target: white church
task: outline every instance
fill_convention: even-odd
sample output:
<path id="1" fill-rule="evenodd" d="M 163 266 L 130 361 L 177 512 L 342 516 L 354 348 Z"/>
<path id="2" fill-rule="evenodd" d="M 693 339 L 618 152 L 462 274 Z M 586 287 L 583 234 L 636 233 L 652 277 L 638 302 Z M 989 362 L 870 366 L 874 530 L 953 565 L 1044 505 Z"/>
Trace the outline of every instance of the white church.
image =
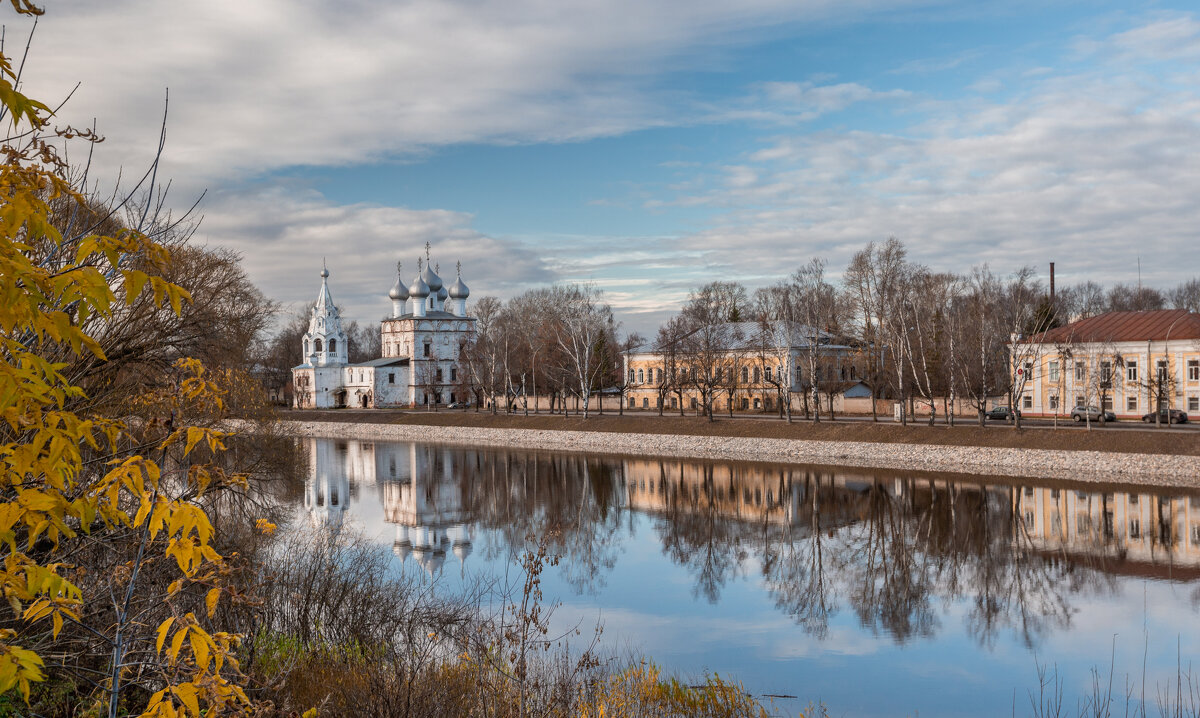
<path id="1" fill-rule="evenodd" d="M 447 288 L 428 261 L 428 244 L 425 264 L 418 260 L 418 275 L 407 287 L 397 271 L 397 281 L 388 294 L 392 302 L 392 314 L 381 322 L 382 358 L 354 364 L 348 362 L 348 341 L 328 286 L 329 270 L 321 271 L 321 287 L 303 342 L 303 363 L 292 369 L 295 408 L 380 407 L 415 407 L 467 401 L 468 393 L 461 379 L 458 359 L 463 345 L 475 336 L 475 319 L 466 315 L 467 287 L 460 276 Z"/>

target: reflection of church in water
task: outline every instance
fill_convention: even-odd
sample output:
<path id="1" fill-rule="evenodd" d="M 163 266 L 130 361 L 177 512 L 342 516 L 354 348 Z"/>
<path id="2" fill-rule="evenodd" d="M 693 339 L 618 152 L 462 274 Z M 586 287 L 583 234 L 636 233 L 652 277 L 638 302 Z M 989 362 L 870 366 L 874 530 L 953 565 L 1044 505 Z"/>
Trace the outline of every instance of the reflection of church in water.
<path id="1" fill-rule="evenodd" d="M 310 477 L 306 482 L 304 505 L 313 524 L 337 530 L 342 526 L 352 498 L 357 502 L 361 491 L 374 487 L 378 493 L 386 521 L 397 526 L 392 550 L 403 562 L 410 557 L 430 574 L 441 571 L 448 554 L 452 554 L 463 568 L 472 550 L 472 531 L 463 505 L 470 495 L 453 475 L 453 451 L 445 447 L 421 446 L 411 443 L 381 443 L 347 440 L 305 439 L 310 461 Z"/>

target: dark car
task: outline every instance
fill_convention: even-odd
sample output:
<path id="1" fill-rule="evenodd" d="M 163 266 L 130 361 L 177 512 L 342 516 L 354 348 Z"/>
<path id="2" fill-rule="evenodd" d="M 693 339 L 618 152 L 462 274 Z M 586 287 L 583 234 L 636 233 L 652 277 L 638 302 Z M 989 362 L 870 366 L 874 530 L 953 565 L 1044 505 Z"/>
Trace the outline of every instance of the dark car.
<path id="1" fill-rule="evenodd" d="M 1158 412 L 1160 423 L 1178 424 L 1187 423 L 1189 419 L 1187 414 L 1181 410 L 1173 409 L 1168 410 L 1164 409 Z M 1148 423 L 1153 423 L 1155 420 L 1155 412 L 1150 412 L 1142 416 L 1142 421 Z"/>
<path id="2" fill-rule="evenodd" d="M 1006 421 L 1012 419 L 1013 413 L 1008 406 L 994 406 L 994 407 L 985 414 L 986 419 L 991 420 L 999 420 Z M 1019 410 L 1016 411 L 1016 417 L 1021 415 Z"/>
<path id="3" fill-rule="evenodd" d="M 469 403 L 467 402 L 456 401 L 451 403 L 446 407 L 449 409 L 465 409 L 469 407 Z"/>
<path id="4" fill-rule="evenodd" d="M 1109 410 L 1101 411 L 1098 407 L 1089 405 L 1090 406 L 1077 406 L 1073 408 L 1070 414 L 1071 418 L 1077 422 L 1083 422 L 1086 420 L 1092 422 L 1110 422 L 1116 420 L 1115 413 Z"/>

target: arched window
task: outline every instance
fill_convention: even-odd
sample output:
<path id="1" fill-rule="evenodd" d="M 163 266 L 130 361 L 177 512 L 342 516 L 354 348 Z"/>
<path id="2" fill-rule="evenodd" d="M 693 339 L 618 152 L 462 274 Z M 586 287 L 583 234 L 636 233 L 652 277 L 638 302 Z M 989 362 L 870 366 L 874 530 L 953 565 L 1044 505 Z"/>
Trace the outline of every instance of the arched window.
<path id="1" fill-rule="evenodd" d="M 744 384 L 749 382 L 749 368 L 744 366 L 743 365 L 741 375 L 741 380 Z"/>
<path id="2" fill-rule="evenodd" d="M 644 370 L 640 369 L 637 372 L 637 379 L 638 383 L 644 383 Z"/>
<path id="3" fill-rule="evenodd" d="M 658 369 L 656 370 L 657 382 L 661 384 L 663 380 L 662 373 L 662 369 Z"/>
<path id="4" fill-rule="evenodd" d="M 760 368 L 755 366 L 754 371 L 753 381 L 757 384 L 760 380 Z"/>
<path id="5" fill-rule="evenodd" d="M 318 338 L 314 340 L 315 344 L 315 352 L 322 352 L 322 339 Z"/>
<path id="6" fill-rule="evenodd" d="M 336 339 L 329 339 L 329 352 L 336 353 L 337 347 Z"/>
<path id="7" fill-rule="evenodd" d="M 304 354 L 307 355 L 310 353 L 310 344 L 309 342 L 306 338 L 304 341 Z"/>
<path id="8" fill-rule="evenodd" d="M 635 370 L 631 369 L 629 371 L 629 383 L 633 383 L 635 380 Z"/>

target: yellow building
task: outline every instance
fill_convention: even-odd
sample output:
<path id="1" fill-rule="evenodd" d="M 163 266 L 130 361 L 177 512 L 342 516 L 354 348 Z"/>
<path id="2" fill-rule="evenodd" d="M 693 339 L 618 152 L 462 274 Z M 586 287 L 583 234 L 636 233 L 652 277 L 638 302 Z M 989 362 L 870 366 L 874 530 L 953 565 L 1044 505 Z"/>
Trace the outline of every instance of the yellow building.
<path id="1" fill-rule="evenodd" d="M 1084 319 L 1024 340 L 1018 338 L 1011 344 L 1015 395 L 1024 416 L 1069 418 L 1073 407 L 1083 405 L 1102 406 L 1120 419 L 1139 419 L 1158 408 L 1187 411 L 1192 419 L 1200 418 L 1200 315 L 1179 310 L 1112 312 Z"/>
<path id="2" fill-rule="evenodd" d="M 791 401 L 793 411 L 800 409 L 806 399 L 811 400 L 810 341 L 816 337 L 816 382 L 823 412 L 827 410 L 830 397 L 870 395 L 870 390 L 860 383 L 866 358 L 864 348 L 850 342 L 844 342 L 824 331 L 812 331 L 794 323 L 780 321 L 765 325 L 754 322 L 733 322 L 722 325 L 716 334 L 718 341 L 683 338 L 674 347 L 663 350 L 646 348 L 627 353 L 624 358 L 627 407 L 641 409 L 684 409 L 703 410 L 706 399 L 712 402 L 714 412 L 781 411 L 781 402 Z"/>

